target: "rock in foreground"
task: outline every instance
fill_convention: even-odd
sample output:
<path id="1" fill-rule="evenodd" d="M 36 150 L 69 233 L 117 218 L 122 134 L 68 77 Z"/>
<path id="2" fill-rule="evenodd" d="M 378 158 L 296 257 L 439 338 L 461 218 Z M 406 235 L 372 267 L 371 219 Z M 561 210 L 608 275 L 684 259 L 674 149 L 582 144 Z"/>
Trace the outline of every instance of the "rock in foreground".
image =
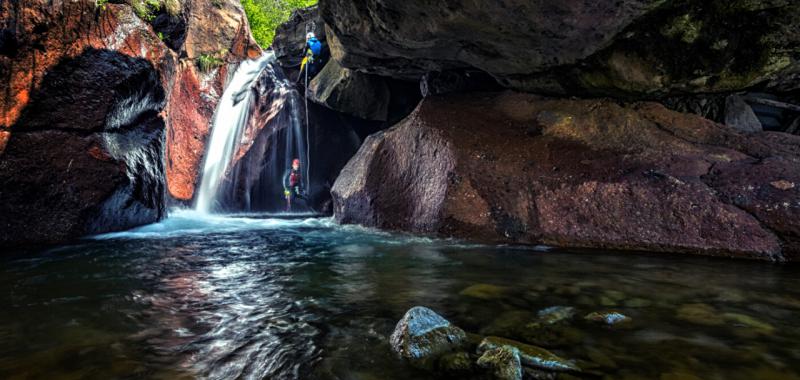
<path id="1" fill-rule="evenodd" d="M 413 364 L 421 366 L 430 366 L 436 358 L 454 350 L 463 345 L 466 340 L 466 333 L 430 309 L 418 306 L 410 309 L 398 323 L 390 339 L 391 346 L 399 355 Z"/>
<path id="2" fill-rule="evenodd" d="M 427 99 L 405 120 L 391 129 L 370 137 L 340 175 L 333 188 L 335 215 L 338 222 L 488 241 L 555 245 L 559 246 L 703 254 L 783 261 L 798 258 L 800 232 L 791 220 L 800 220 L 800 189 L 772 183 L 800 183 L 800 137 L 770 131 L 749 136 L 697 116 L 676 113 L 652 102 L 624 106 L 601 100 L 553 100 L 513 93 L 445 95 Z"/>

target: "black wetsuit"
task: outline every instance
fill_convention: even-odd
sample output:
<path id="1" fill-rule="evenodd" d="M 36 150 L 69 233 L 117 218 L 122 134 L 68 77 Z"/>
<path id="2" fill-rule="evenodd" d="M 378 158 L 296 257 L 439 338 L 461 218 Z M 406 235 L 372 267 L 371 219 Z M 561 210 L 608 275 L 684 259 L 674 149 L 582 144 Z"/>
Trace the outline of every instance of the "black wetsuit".
<path id="1" fill-rule="evenodd" d="M 287 212 L 291 207 L 292 201 L 295 199 L 299 199 L 306 200 L 302 174 L 300 170 L 295 170 L 291 168 L 288 169 L 283 178 L 283 184 L 287 199 Z"/>

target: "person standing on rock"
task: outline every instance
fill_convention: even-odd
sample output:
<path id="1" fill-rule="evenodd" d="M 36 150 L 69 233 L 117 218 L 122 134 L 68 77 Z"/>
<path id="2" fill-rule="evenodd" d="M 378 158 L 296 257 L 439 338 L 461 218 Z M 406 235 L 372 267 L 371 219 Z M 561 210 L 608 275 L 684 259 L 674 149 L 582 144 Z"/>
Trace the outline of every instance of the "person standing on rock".
<path id="1" fill-rule="evenodd" d="M 288 169 L 283 178 L 284 194 L 286 201 L 286 212 L 292 212 L 292 203 L 294 199 L 308 200 L 305 195 L 305 190 L 303 186 L 303 181 L 301 169 L 301 161 L 297 158 L 292 161 L 292 166 Z"/>

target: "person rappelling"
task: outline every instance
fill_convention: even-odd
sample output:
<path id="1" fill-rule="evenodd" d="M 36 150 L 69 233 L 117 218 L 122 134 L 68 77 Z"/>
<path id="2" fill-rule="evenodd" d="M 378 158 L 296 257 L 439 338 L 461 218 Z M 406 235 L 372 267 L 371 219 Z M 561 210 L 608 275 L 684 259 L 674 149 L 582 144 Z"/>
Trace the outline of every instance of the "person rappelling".
<path id="1" fill-rule="evenodd" d="M 296 158 L 292 162 L 291 166 L 285 173 L 283 178 L 284 194 L 286 202 L 286 211 L 291 213 L 292 209 L 293 200 L 298 199 L 308 202 L 303 181 L 303 176 L 301 170 L 301 163 L 300 159 Z"/>
<path id="2" fill-rule="evenodd" d="M 318 73 L 323 63 L 323 45 L 313 32 L 309 32 L 306 36 L 305 54 L 301 62 L 300 75 L 298 81 L 304 77 L 307 79 L 312 77 Z"/>

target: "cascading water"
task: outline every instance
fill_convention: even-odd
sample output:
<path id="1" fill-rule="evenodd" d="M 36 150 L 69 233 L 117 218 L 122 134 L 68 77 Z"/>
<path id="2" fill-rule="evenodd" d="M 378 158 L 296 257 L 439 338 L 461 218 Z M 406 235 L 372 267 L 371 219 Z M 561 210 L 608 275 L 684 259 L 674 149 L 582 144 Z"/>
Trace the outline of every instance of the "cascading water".
<path id="1" fill-rule="evenodd" d="M 242 62 L 220 100 L 214 118 L 197 197 L 196 210 L 202 212 L 270 211 L 269 206 L 276 210 L 281 200 L 283 172 L 288 168 L 293 158 L 307 157 L 306 143 L 303 131 L 302 104 L 299 93 L 277 64 L 274 53 L 268 52 L 256 60 Z M 254 210 L 252 198 L 260 199 L 259 210 Z"/>

